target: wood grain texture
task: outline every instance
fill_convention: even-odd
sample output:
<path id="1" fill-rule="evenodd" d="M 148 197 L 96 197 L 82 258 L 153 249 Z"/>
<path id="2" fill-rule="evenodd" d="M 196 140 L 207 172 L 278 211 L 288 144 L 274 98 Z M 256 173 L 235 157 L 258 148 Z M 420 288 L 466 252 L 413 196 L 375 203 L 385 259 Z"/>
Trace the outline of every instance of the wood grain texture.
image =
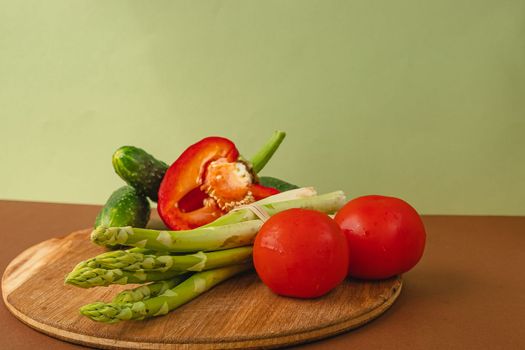
<path id="1" fill-rule="evenodd" d="M 113 325 L 96 323 L 79 314 L 78 309 L 84 304 L 98 300 L 108 301 L 118 292 L 130 286 L 117 286 L 83 289 L 63 285 L 64 276 L 80 261 L 101 253 L 103 249 L 90 243 L 88 236 L 91 230 L 81 230 L 62 238 L 45 241 L 24 251 L 9 264 L 2 278 L 3 299 L 9 310 L 19 319 L 33 328 L 57 338 L 80 344 L 104 348 L 166 349 L 271 348 L 312 341 L 334 335 L 359 326 L 377 317 L 389 308 L 400 293 L 402 282 L 400 277 L 382 281 L 370 282 L 347 280 L 326 296 L 312 300 L 302 300 L 276 296 L 262 284 L 254 273 L 248 273 L 225 282 L 200 297 L 165 316 L 142 321 L 123 322 Z"/>

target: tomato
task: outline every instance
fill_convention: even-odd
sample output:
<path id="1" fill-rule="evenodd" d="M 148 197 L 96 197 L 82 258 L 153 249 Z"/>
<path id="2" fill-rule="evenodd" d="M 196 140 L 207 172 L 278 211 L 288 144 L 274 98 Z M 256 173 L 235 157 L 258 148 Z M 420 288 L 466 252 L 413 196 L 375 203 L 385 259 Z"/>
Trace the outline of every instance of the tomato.
<path id="1" fill-rule="evenodd" d="M 382 279 L 406 272 L 416 265 L 422 256 L 424 250 L 426 235 L 422 220 L 414 208 L 404 201 L 398 198 L 375 195 L 370 195 L 357 198 L 350 201 L 336 214 L 335 220 L 340 226 L 347 239 L 351 258 L 349 266 L 349 276 L 367 279 Z"/>
<path id="2" fill-rule="evenodd" d="M 335 221 L 325 214 L 317 211 L 296 208 L 284 211 L 273 216 L 263 224 L 254 243 L 253 257 L 255 268 L 260 278 L 274 293 L 286 296 L 302 298 L 311 298 L 318 297 L 327 293 L 339 284 L 346 276 L 348 272 L 348 249 L 346 239 Z"/>

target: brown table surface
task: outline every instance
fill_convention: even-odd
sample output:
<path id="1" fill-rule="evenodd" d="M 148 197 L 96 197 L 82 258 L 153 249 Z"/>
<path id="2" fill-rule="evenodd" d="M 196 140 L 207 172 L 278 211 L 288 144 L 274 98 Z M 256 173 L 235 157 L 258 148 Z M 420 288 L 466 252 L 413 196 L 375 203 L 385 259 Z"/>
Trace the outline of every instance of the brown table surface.
<path id="1" fill-rule="evenodd" d="M 414 269 L 404 275 L 404 287 L 399 298 L 389 311 L 371 323 L 353 331 L 328 339 L 296 347 L 303 349 L 347 349 L 352 348 L 389 349 L 428 349 L 435 348 L 458 349 L 525 349 L 525 272 L 525 217 L 453 216 L 423 216 L 427 232 L 427 245 L 424 257 Z M 91 226 L 100 206 L 9 201 L 0 201 L 0 269 L 2 273 L 10 261 L 23 250 L 43 240 L 65 235 L 72 231 Z M 0 349 L 66 349 L 85 348 L 51 338 L 32 329 L 19 322 L 3 305 L 0 309 Z"/>

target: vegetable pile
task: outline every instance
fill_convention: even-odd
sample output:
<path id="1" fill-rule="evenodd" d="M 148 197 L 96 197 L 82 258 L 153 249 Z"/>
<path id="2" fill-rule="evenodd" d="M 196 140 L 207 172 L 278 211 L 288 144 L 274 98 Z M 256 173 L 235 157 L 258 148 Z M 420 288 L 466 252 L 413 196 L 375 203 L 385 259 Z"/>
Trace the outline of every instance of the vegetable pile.
<path id="1" fill-rule="evenodd" d="M 190 301 L 219 283 L 254 267 L 262 281 L 277 295 L 302 298 L 320 297 L 339 285 L 348 275 L 361 278 L 387 278 L 407 271 L 419 261 L 423 252 L 425 239 L 424 227 L 416 211 L 405 202 L 394 198 L 376 196 L 359 198 L 347 203 L 343 191 L 337 191 L 320 195 L 311 187 L 301 188 L 276 178 L 257 176 L 278 148 L 285 136 L 284 132 L 276 132 L 272 137 L 250 161 L 243 158 L 232 141 L 219 137 L 208 137 L 190 146 L 169 166 L 141 149 L 130 146 L 121 147 L 112 155 L 115 172 L 128 184 L 113 192 L 97 217 L 91 239 L 93 243 L 108 248 L 106 252 L 78 264 L 66 277 L 66 284 L 87 288 L 117 284 L 141 284 L 116 295 L 111 302 L 96 302 L 81 307 L 80 312 L 95 321 L 113 323 L 125 320 L 138 320 L 163 315 Z M 146 228 L 150 215 L 150 201 L 157 202 L 157 210 L 168 229 L 158 230 Z M 336 214 L 335 220 L 328 214 Z"/>

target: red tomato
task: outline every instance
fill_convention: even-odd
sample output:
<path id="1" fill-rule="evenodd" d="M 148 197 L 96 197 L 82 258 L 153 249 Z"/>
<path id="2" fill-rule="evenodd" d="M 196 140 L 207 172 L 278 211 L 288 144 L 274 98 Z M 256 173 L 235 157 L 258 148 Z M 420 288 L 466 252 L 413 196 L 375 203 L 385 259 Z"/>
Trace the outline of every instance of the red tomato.
<path id="1" fill-rule="evenodd" d="M 311 298 L 318 297 L 327 293 L 340 283 L 346 276 L 348 272 L 348 249 L 346 239 L 337 224 L 326 214 L 316 211 L 296 208 L 287 210 L 272 216 L 261 228 L 254 243 L 253 258 L 256 271 L 263 282 L 274 292 L 281 295 L 303 298 Z"/>
<path id="2" fill-rule="evenodd" d="M 349 276 L 368 279 L 382 279 L 406 272 L 416 265 L 423 253 L 425 244 L 426 235 L 423 223 L 416 210 L 403 200 L 397 198 L 375 195 L 370 195 L 357 198 L 350 201 L 336 214 L 335 220 L 340 226 L 347 238 L 351 260 L 349 267 Z"/>

